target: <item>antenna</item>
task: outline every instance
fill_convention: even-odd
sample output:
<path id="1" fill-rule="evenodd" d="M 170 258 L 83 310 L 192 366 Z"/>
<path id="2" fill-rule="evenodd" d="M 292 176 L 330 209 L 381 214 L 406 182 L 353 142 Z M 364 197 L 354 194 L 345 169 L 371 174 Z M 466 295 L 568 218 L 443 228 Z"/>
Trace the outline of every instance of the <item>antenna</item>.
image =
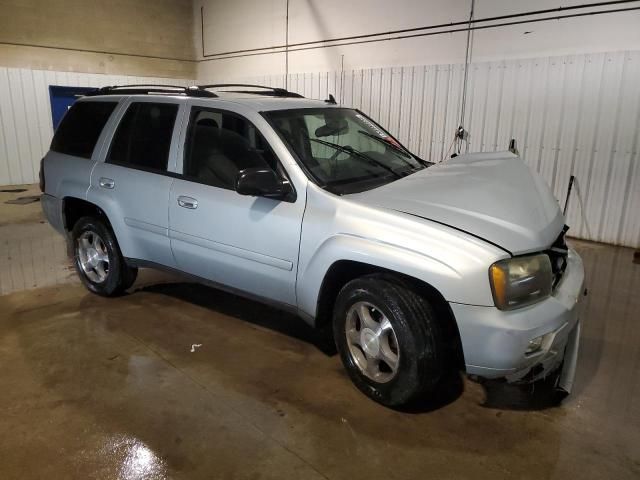
<path id="1" fill-rule="evenodd" d="M 330 93 L 328 99 L 324 100 L 326 103 L 331 104 L 337 104 L 335 97 L 331 94 Z"/>

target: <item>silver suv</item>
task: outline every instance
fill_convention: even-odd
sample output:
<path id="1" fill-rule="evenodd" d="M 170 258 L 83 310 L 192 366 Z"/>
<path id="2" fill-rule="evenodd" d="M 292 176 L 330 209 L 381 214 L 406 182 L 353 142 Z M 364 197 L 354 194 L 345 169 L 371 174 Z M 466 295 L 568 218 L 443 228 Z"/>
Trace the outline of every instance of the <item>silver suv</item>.
<path id="1" fill-rule="evenodd" d="M 186 87 L 138 86 L 106 87 L 78 100 L 64 116 L 41 167 L 42 206 L 51 225 L 69 238 L 79 278 L 91 292 L 108 297 L 120 294 L 134 283 L 138 267 L 157 267 L 181 272 L 201 281 L 290 310 L 315 327 L 330 327 L 347 373 L 362 392 L 384 405 L 397 406 L 435 391 L 447 369 L 462 369 L 475 377 L 525 383 L 556 374 L 560 387 L 569 391 L 574 376 L 580 330 L 577 305 L 583 291 L 584 271 L 580 257 L 564 243 L 564 216 L 547 185 L 511 152 L 467 154 L 433 165 L 411 153 L 377 123 L 358 110 L 337 106 L 334 100 L 309 100 L 287 90 L 241 85 Z"/>

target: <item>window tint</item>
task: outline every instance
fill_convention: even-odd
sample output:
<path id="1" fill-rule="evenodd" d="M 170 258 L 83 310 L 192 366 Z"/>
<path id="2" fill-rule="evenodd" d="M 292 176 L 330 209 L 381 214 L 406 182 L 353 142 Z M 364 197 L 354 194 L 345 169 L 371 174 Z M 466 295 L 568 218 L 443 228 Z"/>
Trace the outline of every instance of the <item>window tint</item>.
<path id="1" fill-rule="evenodd" d="M 178 108 L 178 104 L 137 102 L 131 104 L 121 121 L 114 136 L 107 162 L 153 170 L 166 171 L 174 124 Z"/>
<path id="2" fill-rule="evenodd" d="M 91 159 L 93 150 L 106 123 L 118 102 L 76 102 L 64 116 L 62 121 L 56 131 L 51 144 L 51 150 L 60 153 Z"/>
<path id="3" fill-rule="evenodd" d="M 278 171 L 278 163 L 275 155 L 262 135 L 253 124 L 241 117 L 231 113 L 194 108 L 191 114 L 189 132 L 185 151 L 184 174 L 188 178 L 213 186 L 229 189 L 235 189 L 236 176 L 240 170 L 253 167 L 268 168 Z"/>

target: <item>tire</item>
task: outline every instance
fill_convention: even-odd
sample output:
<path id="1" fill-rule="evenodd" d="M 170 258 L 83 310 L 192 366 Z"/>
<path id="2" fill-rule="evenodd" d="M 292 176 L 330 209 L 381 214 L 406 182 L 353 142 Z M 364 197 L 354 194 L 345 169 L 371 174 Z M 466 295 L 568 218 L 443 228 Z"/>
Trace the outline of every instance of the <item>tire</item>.
<path id="1" fill-rule="evenodd" d="M 351 379 L 358 389 L 378 403 L 391 407 L 397 407 L 429 394 L 436 388 L 444 373 L 445 353 L 440 327 L 436 320 L 434 310 L 426 299 L 420 296 L 398 278 L 384 274 L 374 274 L 355 279 L 344 286 L 338 295 L 334 310 L 333 323 L 334 339 L 342 361 Z"/>
<path id="2" fill-rule="evenodd" d="M 98 295 L 108 297 L 121 295 L 124 291 L 132 286 L 137 276 L 137 268 L 128 266 L 123 258 L 115 237 L 109 226 L 101 218 L 89 217 L 82 217 L 75 224 L 71 234 L 74 258 L 74 266 L 82 282 L 89 291 Z"/>

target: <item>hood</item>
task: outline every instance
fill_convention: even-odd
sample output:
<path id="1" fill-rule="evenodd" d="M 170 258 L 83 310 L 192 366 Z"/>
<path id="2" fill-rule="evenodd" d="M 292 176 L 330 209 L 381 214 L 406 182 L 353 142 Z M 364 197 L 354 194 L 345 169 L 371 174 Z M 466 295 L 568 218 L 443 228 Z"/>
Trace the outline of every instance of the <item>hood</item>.
<path id="1" fill-rule="evenodd" d="M 511 253 L 516 254 L 546 249 L 553 243 L 560 234 L 564 225 L 564 218 L 557 202 L 544 180 L 530 169 L 520 158 L 509 152 L 479 153 L 463 155 L 420 171 L 404 178 L 372 190 L 347 196 L 359 203 L 400 212 L 441 223 L 469 233 L 499 246 Z"/>

